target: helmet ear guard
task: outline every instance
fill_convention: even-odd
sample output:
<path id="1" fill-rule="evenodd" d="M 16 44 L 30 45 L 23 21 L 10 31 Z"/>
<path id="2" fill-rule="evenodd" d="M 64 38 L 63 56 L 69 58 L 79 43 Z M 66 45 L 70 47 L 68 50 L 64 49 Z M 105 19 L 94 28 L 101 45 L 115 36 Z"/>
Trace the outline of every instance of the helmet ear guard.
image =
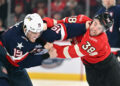
<path id="1" fill-rule="evenodd" d="M 105 28 L 105 30 L 108 30 L 113 24 L 113 19 L 111 15 L 107 12 L 104 12 L 106 13 L 99 14 L 94 17 L 94 19 L 98 19 L 100 22 Z"/>

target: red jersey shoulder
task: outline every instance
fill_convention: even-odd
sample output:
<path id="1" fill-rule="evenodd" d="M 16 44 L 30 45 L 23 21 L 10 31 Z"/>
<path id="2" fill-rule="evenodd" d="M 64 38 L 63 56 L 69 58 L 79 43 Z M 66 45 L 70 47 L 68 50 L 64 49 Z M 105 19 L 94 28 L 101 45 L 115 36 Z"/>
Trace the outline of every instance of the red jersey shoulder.
<path id="1" fill-rule="evenodd" d="M 97 36 L 90 36 L 90 29 L 88 28 L 85 35 L 84 34 L 84 39 L 82 40 L 93 42 L 91 43 L 95 43 L 99 44 L 108 42 L 108 39 L 106 33 L 104 32 L 101 34 Z"/>

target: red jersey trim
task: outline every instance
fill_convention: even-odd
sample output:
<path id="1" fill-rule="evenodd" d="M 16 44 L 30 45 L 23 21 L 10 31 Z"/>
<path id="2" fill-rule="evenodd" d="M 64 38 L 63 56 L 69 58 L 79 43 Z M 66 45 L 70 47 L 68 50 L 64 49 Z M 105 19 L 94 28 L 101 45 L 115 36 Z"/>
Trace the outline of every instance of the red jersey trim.
<path id="1" fill-rule="evenodd" d="M 16 67 L 20 67 L 19 66 L 17 63 L 23 60 L 27 57 L 29 53 L 28 53 L 19 60 L 17 60 L 13 61 L 10 56 L 6 55 L 6 57 L 11 64 Z"/>
<path id="2" fill-rule="evenodd" d="M 7 54 L 6 57 L 11 64 L 16 67 L 19 67 L 19 65 L 11 60 L 11 59 Z"/>
<path id="3" fill-rule="evenodd" d="M 0 45 L 3 47 L 4 47 L 2 41 L 0 41 Z"/>
<path id="4" fill-rule="evenodd" d="M 27 53 L 24 57 L 19 60 L 15 60 L 16 64 L 17 63 L 23 60 L 27 57 L 29 53 Z"/>
<path id="5" fill-rule="evenodd" d="M 117 50 L 116 52 L 111 52 L 115 55 L 119 54 L 118 53 Z"/>

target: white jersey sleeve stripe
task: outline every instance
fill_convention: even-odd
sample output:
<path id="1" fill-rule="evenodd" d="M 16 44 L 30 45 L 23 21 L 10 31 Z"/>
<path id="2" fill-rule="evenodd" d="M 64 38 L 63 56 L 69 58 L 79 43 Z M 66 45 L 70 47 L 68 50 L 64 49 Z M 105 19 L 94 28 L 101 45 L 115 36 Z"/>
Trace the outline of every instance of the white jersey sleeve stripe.
<path id="1" fill-rule="evenodd" d="M 85 55 L 81 53 L 78 45 L 76 44 L 74 47 L 76 52 L 79 57 L 81 57 Z"/>
<path id="2" fill-rule="evenodd" d="M 114 52 L 120 51 L 120 48 L 112 48 L 111 46 L 111 51 Z"/>
<path id="3" fill-rule="evenodd" d="M 63 26 L 61 24 L 61 40 L 63 40 L 65 36 L 65 31 Z"/>
<path id="4" fill-rule="evenodd" d="M 69 46 L 67 47 L 65 47 L 63 51 L 65 57 L 68 58 L 73 58 L 69 55 L 68 48 L 69 50 Z"/>

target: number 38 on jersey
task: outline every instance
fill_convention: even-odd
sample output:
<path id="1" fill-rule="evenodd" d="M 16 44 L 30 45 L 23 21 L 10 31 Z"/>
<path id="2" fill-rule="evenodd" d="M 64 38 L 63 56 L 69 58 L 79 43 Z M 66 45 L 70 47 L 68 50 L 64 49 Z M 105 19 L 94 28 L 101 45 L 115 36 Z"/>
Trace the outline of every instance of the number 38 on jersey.
<path id="1" fill-rule="evenodd" d="M 96 50 L 93 46 L 92 48 L 92 44 L 91 46 L 90 42 L 87 41 L 85 45 L 81 45 L 83 46 L 81 47 L 89 53 L 91 53 Z"/>

